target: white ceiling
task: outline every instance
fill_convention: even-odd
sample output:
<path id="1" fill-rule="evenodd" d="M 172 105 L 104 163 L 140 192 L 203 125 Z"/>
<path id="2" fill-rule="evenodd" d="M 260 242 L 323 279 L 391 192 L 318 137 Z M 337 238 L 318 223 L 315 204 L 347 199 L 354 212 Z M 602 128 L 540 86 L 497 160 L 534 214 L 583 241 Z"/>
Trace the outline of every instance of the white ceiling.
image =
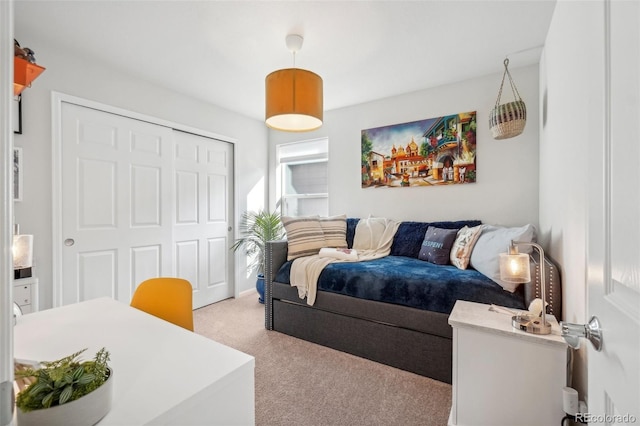
<path id="1" fill-rule="evenodd" d="M 295 33 L 305 36 L 304 44 L 296 59 L 296 66 L 314 71 L 324 78 L 324 110 L 329 110 L 467 79 L 476 76 L 502 71 L 504 56 L 509 55 L 512 68 L 538 63 L 556 0 L 394 1 L 120 1 L 45 1 L 17 0 L 15 4 L 15 28 L 23 36 L 22 45 L 32 48 L 38 57 L 38 40 L 45 40 L 75 53 L 173 90 L 261 120 L 264 115 L 264 77 L 275 69 L 291 67 L 294 60 L 285 45 L 285 35 Z"/>

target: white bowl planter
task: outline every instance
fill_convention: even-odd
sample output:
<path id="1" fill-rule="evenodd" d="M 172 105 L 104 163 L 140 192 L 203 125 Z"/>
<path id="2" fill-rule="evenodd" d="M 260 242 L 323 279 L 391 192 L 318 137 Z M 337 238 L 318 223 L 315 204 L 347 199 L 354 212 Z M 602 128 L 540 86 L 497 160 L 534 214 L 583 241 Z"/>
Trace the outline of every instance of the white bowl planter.
<path id="1" fill-rule="evenodd" d="M 109 367 L 109 377 L 101 386 L 92 392 L 76 400 L 60 405 L 49 408 L 40 409 L 27 412 L 22 412 L 18 407 L 17 412 L 17 422 L 18 426 L 69 426 L 73 425 L 82 426 L 90 426 L 95 424 L 103 418 L 109 411 L 111 407 L 113 396 L 113 391 L 114 375 L 113 370 Z"/>

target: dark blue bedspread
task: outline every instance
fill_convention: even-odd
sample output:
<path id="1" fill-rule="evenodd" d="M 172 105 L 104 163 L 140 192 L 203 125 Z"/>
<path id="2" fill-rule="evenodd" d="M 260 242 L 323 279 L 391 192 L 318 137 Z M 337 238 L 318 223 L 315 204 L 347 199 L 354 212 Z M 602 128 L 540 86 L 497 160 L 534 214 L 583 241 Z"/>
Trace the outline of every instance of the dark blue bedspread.
<path id="1" fill-rule="evenodd" d="M 318 291 L 326 291 L 359 298 L 409 306 L 415 308 L 449 314 L 453 308 L 456 299 L 489 304 L 494 304 L 517 309 L 525 309 L 523 285 L 514 293 L 509 293 L 490 279 L 474 269 L 461 270 L 451 265 L 437 265 L 414 258 L 401 256 L 388 256 L 383 258 L 364 262 L 342 263 L 330 263 L 321 273 L 318 284 Z M 288 284 L 291 265 L 290 260 L 282 266 L 275 277 L 275 281 Z"/>

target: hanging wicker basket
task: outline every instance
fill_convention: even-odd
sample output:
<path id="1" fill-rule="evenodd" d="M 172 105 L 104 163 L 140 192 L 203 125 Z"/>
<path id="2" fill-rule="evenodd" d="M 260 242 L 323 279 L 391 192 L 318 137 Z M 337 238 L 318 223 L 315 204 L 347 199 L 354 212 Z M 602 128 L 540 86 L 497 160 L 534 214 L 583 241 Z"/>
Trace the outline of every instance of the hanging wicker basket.
<path id="1" fill-rule="evenodd" d="M 526 122 L 526 106 L 519 93 L 508 69 L 509 60 L 505 58 L 504 63 L 505 69 L 495 106 L 491 111 L 489 117 L 489 125 L 493 138 L 497 140 L 511 138 L 521 134 L 525 128 Z M 507 76 L 514 96 L 515 101 L 501 104 L 500 101 L 505 80 L 505 76 Z"/>

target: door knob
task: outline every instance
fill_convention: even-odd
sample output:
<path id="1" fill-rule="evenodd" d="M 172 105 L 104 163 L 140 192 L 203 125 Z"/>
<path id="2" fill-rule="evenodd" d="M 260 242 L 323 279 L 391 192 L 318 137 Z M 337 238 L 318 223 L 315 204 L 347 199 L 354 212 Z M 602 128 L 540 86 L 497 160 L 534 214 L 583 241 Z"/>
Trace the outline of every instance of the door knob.
<path id="1" fill-rule="evenodd" d="M 75 243 L 74 239 L 70 238 L 64 240 L 64 245 L 69 247 L 74 245 Z"/>
<path id="2" fill-rule="evenodd" d="M 602 347 L 602 331 L 600 323 L 596 316 L 592 316 L 588 324 L 577 324 L 561 322 L 560 324 L 562 336 L 571 347 L 575 349 L 579 348 L 580 344 L 580 338 L 585 338 L 592 343 L 596 351 L 601 351 Z"/>

